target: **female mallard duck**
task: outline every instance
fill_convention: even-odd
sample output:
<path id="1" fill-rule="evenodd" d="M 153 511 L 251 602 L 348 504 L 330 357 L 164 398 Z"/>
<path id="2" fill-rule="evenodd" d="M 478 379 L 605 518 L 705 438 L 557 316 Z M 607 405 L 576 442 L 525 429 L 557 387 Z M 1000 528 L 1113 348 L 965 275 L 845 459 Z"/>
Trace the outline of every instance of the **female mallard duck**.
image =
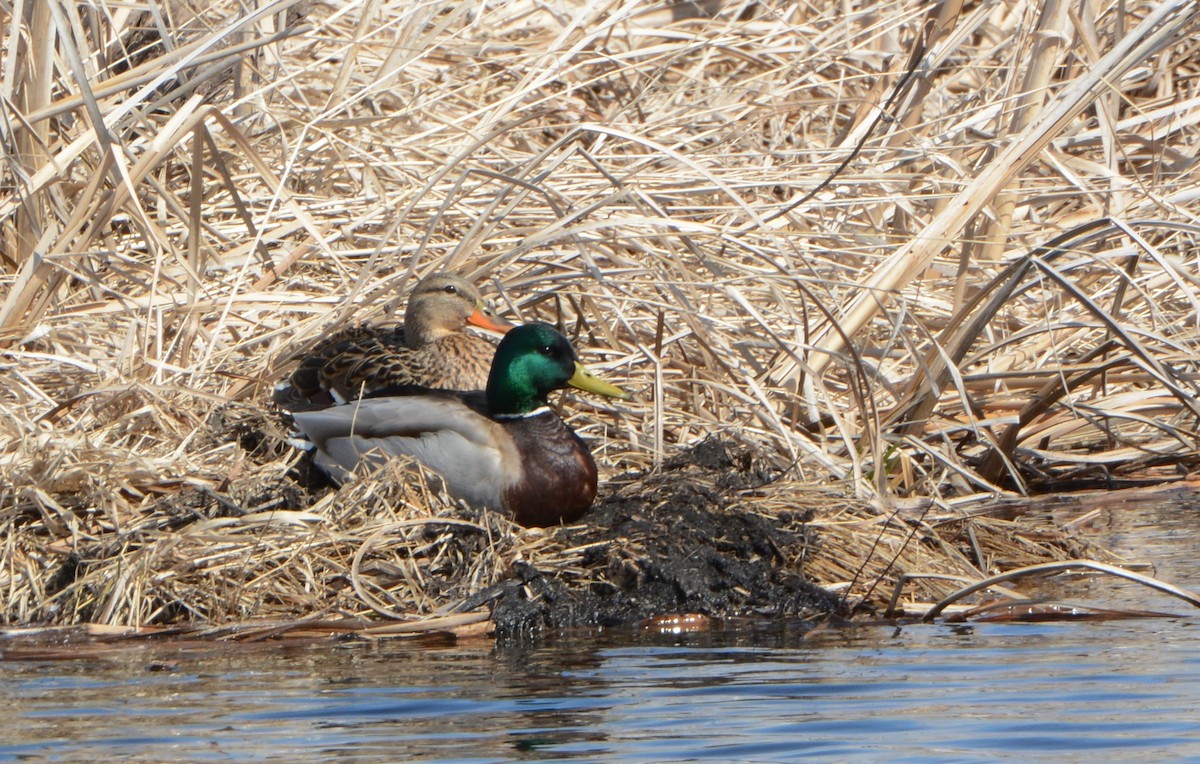
<path id="1" fill-rule="evenodd" d="M 495 316 L 474 285 L 454 273 L 435 273 L 419 281 L 410 296 L 403 325 L 387 332 L 362 326 L 342 332 L 316 348 L 277 391 L 276 400 L 284 404 L 327 404 L 355 399 L 384 388 L 406 385 L 443 390 L 481 390 L 486 384 L 495 346 L 485 338 L 464 332 L 468 324 L 504 334 L 515 325 Z"/>
<path id="2" fill-rule="evenodd" d="M 591 506 L 597 491 L 597 467 L 587 447 L 547 404 L 548 393 L 568 385 L 611 397 L 629 398 L 622 390 L 595 377 L 579 363 L 567 339 L 548 324 L 535 323 L 513 328 L 499 344 L 484 393 L 431 392 L 391 395 L 389 391 L 345 405 L 294 414 L 295 423 L 316 450 L 316 464 L 337 480 L 343 479 L 362 462 L 381 462 L 388 456 L 409 455 L 442 476 L 450 493 L 472 504 L 508 512 L 519 525 L 543 527 L 576 520 Z"/>

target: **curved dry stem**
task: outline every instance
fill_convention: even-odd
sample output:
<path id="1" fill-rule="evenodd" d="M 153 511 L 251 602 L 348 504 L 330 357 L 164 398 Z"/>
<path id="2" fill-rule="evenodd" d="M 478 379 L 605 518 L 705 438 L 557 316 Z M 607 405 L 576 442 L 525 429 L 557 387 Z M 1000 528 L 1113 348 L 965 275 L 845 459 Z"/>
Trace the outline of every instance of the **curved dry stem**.
<path id="1" fill-rule="evenodd" d="M 948 606 L 965 597 L 998 584 L 1016 580 L 1030 575 L 1080 569 L 1092 570 L 1132 581 L 1183 600 L 1196 607 L 1200 607 L 1200 596 L 1165 582 L 1111 565 L 1091 560 L 1070 560 L 1061 562 L 1045 563 L 1024 567 L 993 576 L 960 589 L 939 601 L 921 618 L 926 622 L 935 618 Z"/>
<path id="2" fill-rule="evenodd" d="M 422 519 L 399 521 L 386 524 L 377 529 L 360 544 L 352 559 L 350 570 L 350 577 L 354 590 L 362 602 L 376 613 L 392 620 L 409 621 L 418 618 L 411 613 L 399 613 L 385 605 L 377 598 L 368 592 L 362 581 L 361 574 L 362 559 L 371 551 L 379 538 L 398 529 L 435 525 L 461 527 L 484 533 L 485 529 L 477 524 L 446 518 L 428 518 Z"/>

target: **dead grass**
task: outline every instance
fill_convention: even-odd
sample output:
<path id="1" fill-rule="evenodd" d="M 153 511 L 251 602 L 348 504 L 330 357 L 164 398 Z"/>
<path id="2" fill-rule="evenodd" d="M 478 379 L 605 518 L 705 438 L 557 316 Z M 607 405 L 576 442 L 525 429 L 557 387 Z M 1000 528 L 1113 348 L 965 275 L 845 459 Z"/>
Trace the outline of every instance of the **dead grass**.
<path id="1" fill-rule="evenodd" d="M 4 618 L 7 622 L 216 623 L 258 616 L 444 615 L 444 607 L 502 579 L 516 558 L 570 571 L 575 559 L 555 535 L 523 532 L 490 515 L 471 515 L 401 482 L 373 481 L 325 495 L 298 487 L 279 421 L 257 414 L 295 355 L 346 322 L 394 320 L 413 277 L 441 267 L 469 272 L 513 319 L 562 321 L 589 363 L 639 396 L 616 407 L 573 396 L 563 406 L 609 475 L 647 468 L 714 433 L 762 448 L 786 474 L 763 507 L 796 506 L 837 487 L 814 521 L 826 550 L 805 562 L 807 576 L 882 606 L 898 576 L 930 572 L 974 579 L 1006 567 L 1088 553 L 1060 529 L 973 514 L 970 508 L 1001 495 L 1172 480 L 1200 466 L 1200 337 L 1197 12 L 1192 2 L 992 4 L 844 3 L 728 2 L 717 17 L 670 22 L 661 4 L 638 0 L 478 3 L 268 3 L 251 12 L 238 3 L 80 6 L 58 2 L 16 4 L 1 56 L 0 284 L 0 467 Z M 911 596 L 929 602 L 955 587 L 929 578 Z"/>

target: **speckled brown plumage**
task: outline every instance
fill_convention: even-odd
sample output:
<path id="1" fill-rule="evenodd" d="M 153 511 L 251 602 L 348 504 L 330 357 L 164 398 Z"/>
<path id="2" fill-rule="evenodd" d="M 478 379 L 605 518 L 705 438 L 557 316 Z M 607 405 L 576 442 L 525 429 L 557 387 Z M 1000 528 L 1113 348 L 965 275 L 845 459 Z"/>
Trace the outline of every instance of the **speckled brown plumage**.
<path id="1" fill-rule="evenodd" d="M 306 405 L 325 405 L 337 401 L 353 400 L 387 388 L 409 386 L 445 390 L 478 390 L 484 388 L 496 346 L 486 338 L 464 332 L 468 323 L 502 333 L 513 325 L 496 317 L 473 285 L 457 275 L 439 272 L 421 280 L 410 295 L 404 326 L 383 330 L 365 326 L 344 330 L 313 350 L 276 394 L 276 401 L 292 409 Z"/>
<path id="2" fill-rule="evenodd" d="M 483 337 L 461 333 L 449 334 L 414 350 L 403 343 L 403 328 L 385 335 L 369 335 L 339 341 L 319 357 L 311 357 L 292 375 L 292 384 L 310 399 L 324 392 L 333 392 L 342 400 L 351 400 L 391 387 L 412 386 L 448 390 L 478 390 L 485 386 L 496 345 Z"/>

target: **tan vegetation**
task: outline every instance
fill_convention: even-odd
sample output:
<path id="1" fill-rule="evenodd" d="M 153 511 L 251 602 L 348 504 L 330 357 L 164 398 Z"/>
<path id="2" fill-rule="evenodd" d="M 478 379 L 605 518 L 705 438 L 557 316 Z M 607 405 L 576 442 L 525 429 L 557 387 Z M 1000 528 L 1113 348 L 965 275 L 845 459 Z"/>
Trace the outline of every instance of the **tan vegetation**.
<path id="1" fill-rule="evenodd" d="M 383 477 L 334 491 L 308 491 L 269 393 L 301 352 L 346 323 L 396 320 L 413 277 L 441 268 L 467 272 L 511 319 L 562 322 L 588 364 L 639 397 L 627 405 L 568 395 L 563 408 L 610 478 L 646 470 L 713 434 L 751 446 L 778 472 L 768 487 L 733 494 L 734 504 L 765 515 L 810 510 L 819 543 L 802 553 L 806 574 L 848 596 L 885 605 L 899 575 L 947 574 L 910 583 L 904 597 L 925 602 L 1004 567 L 1095 553 L 1051 521 L 979 510 L 997 496 L 1175 480 L 1200 465 L 1197 391 L 1200 342 L 1197 8 L 1194 2 L 805 3 L 730 0 L 715 17 L 673 20 L 665 4 L 639 0 L 466 2 L 69 3 L 17 2 L 3 26 L 0 215 L 2 391 L 0 442 L 3 620 L 16 622 L 219 623 L 254 617 L 430 616 L 503 579 L 517 559 L 595 583 L 569 534 L 524 531 L 491 514 L 467 513 L 409 481 Z"/>

